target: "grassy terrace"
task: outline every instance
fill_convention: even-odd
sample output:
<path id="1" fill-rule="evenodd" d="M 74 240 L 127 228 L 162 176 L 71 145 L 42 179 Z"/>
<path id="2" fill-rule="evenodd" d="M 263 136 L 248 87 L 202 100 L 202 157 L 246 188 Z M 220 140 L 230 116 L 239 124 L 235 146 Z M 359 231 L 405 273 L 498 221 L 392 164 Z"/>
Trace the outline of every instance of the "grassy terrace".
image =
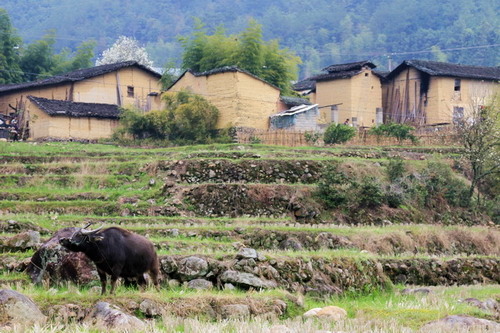
<path id="1" fill-rule="evenodd" d="M 214 191 L 216 179 L 197 175 L 195 179 L 177 177 L 173 194 L 162 194 L 162 188 L 175 162 L 182 161 L 194 168 L 221 161 L 234 173 L 228 183 L 221 183 L 221 190 L 242 185 L 259 193 L 291 194 L 312 193 L 317 184 L 313 181 L 309 184 L 301 183 L 301 178 L 267 178 L 259 182 L 238 182 L 238 167 L 256 164 L 262 174 L 280 162 L 295 166 L 295 162 L 325 165 L 321 162 L 340 161 L 345 168 L 357 176 L 372 176 L 387 181 L 385 170 L 391 156 L 399 156 L 404 159 L 409 173 L 418 172 L 426 168 L 428 161 L 440 161 L 450 165 L 461 155 L 457 148 L 437 147 L 284 147 L 235 144 L 158 148 L 121 147 L 108 144 L 50 143 L 41 144 L 0 142 L 0 242 L 21 232 L 36 227 L 44 241 L 62 227 L 81 227 L 91 221 L 94 226 L 119 226 L 147 236 L 155 245 L 159 255 L 203 255 L 209 258 L 231 262 L 241 245 L 252 247 L 269 259 L 293 262 L 358 262 L 417 260 L 433 259 L 467 261 L 487 258 L 498 260 L 500 253 L 500 230 L 486 225 L 433 223 L 426 213 L 408 205 L 399 205 L 397 214 L 419 219 L 406 222 L 395 215 L 386 217 L 394 223 L 382 222 L 386 214 L 396 214 L 394 209 L 378 210 L 380 223 L 373 225 L 350 224 L 333 213 L 316 220 L 301 220 L 291 213 L 252 215 L 251 207 L 236 217 L 211 217 L 190 207 L 194 202 L 179 197 L 181 192 L 196 189 Z M 97 280 L 83 288 L 66 282 L 56 287 L 34 286 L 25 273 L 10 270 L 11 264 L 28 260 L 36 250 L 5 250 L 0 253 L 0 284 L 30 296 L 49 317 L 53 306 L 71 303 L 87 308 L 101 299 L 126 308 L 131 304 L 150 298 L 168 312 L 163 317 L 149 321 L 148 331 L 160 332 L 173 327 L 179 332 L 264 332 L 274 325 L 281 324 L 294 328 L 296 332 L 313 332 L 317 330 L 359 332 L 413 332 L 427 322 L 452 314 L 465 314 L 493 320 L 493 314 L 459 301 L 468 297 L 500 299 L 500 285 L 485 285 L 452 287 L 432 286 L 429 296 L 401 295 L 402 285 L 369 293 L 358 290 L 336 297 L 304 296 L 302 307 L 294 300 L 298 297 L 280 289 L 261 291 L 222 290 L 194 291 L 183 286 L 142 292 L 119 285 L 116 296 L 101 297 L 95 289 L 100 284 Z M 272 320 L 257 316 L 251 320 L 235 320 L 219 321 L 207 315 L 207 307 L 241 303 L 264 309 L 277 299 L 286 301 L 287 312 Z M 310 308 L 335 305 L 347 309 L 349 319 L 337 324 L 326 321 L 305 321 L 298 317 Z M 43 332 L 97 332 L 78 323 L 51 322 L 48 326 L 32 331 Z M 302 248 L 295 251 L 280 246 L 287 237 L 301 242 Z M 329 248 L 320 242 L 320 233 L 340 242 Z M 182 207 L 172 216 L 154 208 Z M 9 229 L 9 220 L 17 221 L 16 229 Z"/>

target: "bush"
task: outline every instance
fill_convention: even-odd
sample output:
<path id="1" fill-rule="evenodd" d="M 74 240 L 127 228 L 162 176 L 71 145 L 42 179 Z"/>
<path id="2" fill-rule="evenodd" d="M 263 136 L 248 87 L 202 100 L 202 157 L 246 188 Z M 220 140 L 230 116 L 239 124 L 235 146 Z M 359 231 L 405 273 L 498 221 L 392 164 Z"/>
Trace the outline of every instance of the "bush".
<path id="1" fill-rule="evenodd" d="M 305 132 L 304 135 L 305 139 L 308 144 L 314 145 L 317 143 L 321 136 L 321 133 L 315 132 Z"/>
<path id="2" fill-rule="evenodd" d="M 183 91 L 178 93 L 167 95 L 164 99 L 166 103 L 166 109 L 161 111 L 152 111 L 145 113 L 142 111 L 134 109 L 122 109 L 120 120 L 121 127 L 114 134 L 115 139 L 123 138 L 125 134 L 129 134 L 135 139 L 141 139 L 168 140 L 178 143 L 208 143 L 218 136 L 215 127 L 218 119 L 219 113 L 218 109 L 200 96 L 187 92 Z"/>
<path id="3" fill-rule="evenodd" d="M 335 144 L 342 143 L 346 142 L 352 138 L 356 135 L 356 130 L 352 127 L 347 125 L 341 124 L 331 124 L 326 130 L 324 134 L 324 140 L 325 144 Z"/>
<path id="4" fill-rule="evenodd" d="M 397 179 L 403 177 L 404 174 L 406 170 L 405 167 L 403 160 L 400 158 L 392 158 L 394 159 L 390 159 L 388 164 L 386 168 L 387 175 L 390 181 L 393 182 Z"/>
<path id="5" fill-rule="evenodd" d="M 393 123 L 384 124 L 374 127 L 369 130 L 369 134 L 377 135 L 377 141 L 379 141 L 381 136 L 393 137 L 397 139 L 400 145 L 405 140 L 410 140 L 414 143 L 418 142 L 418 138 L 411 133 L 414 129 L 413 127 L 405 124 Z"/>
<path id="6" fill-rule="evenodd" d="M 350 197 L 349 193 L 356 184 L 343 172 L 338 169 L 340 164 L 335 163 L 327 167 L 318 184 L 317 196 L 325 203 L 326 208 L 336 208 L 343 205 L 346 205 Z"/>
<path id="7" fill-rule="evenodd" d="M 365 177 L 359 188 L 359 190 L 356 197 L 358 198 L 358 206 L 362 208 L 375 208 L 379 207 L 384 203 L 385 199 L 382 189 L 379 183 L 377 183 L 373 177 Z"/>

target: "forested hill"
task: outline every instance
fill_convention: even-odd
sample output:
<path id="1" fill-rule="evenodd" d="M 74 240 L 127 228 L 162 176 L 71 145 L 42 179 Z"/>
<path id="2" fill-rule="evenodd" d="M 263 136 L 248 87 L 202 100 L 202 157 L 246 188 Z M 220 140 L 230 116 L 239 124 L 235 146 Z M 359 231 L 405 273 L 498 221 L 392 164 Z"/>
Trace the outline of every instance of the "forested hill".
<path id="1" fill-rule="evenodd" d="M 169 59 L 180 61 L 181 48 L 177 38 L 181 35 L 189 35 L 193 28 L 193 17 L 200 17 L 210 29 L 223 23 L 228 33 L 237 33 L 245 28 L 251 16 L 263 25 L 264 39 L 279 39 L 281 44 L 296 52 L 302 59 L 301 77 L 317 71 L 329 64 L 369 59 L 378 64 L 380 69 L 386 69 L 390 53 L 394 64 L 413 58 L 440 60 L 461 63 L 496 67 L 500 62 L 500 21 L 499 17 L 500 3 L 496 0 L 320 0 L 313 1 L 291 0 L 173 0 L 153 1 L 131 0 L 37 0 L 4 0 L 0 6 L 7 10 L 14 26 L 26 44 L 42 38 L 46 30 L 56 29 L 58 48 L 67 46 L 73 49 L 84 40 L 94 39 L 98 42 L 97 53 L 110 46 L 119 35 L 133 36 L 146 45 L 157 66 L 161 66 Z"/>

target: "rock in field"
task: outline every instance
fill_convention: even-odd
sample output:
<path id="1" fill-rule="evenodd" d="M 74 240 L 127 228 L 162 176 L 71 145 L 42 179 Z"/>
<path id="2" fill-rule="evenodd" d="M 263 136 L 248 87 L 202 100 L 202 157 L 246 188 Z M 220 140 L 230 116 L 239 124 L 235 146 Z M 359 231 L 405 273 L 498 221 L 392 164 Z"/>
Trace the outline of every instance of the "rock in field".
<path id="1" fill-rule="evenodd" d="M 24 325 L 42 324 L 46 321 L 46 317 L 41 312 L 36 304 L 29 298 L 13 290 L 4 289 L 0 291 L 0 327 L 6 326 L 19 325 L 26 326 Z"/>
<path id="2" fill-rule="evenodd" d="M 201 258 L 194 256 L 189 257 L 185 258 L 180 261 L 178 267 L 178 272 L 184 280 L 190 280 L 199 277 L 205 276 L 208 271 L 208 265 L 207 261 Z"/>
<path id="3" fill-rule="evenodd" d="M 337 321 L 343 319 L 347 317 L 347 313 L 345 309 L 335 306 L 326 306 L 316 313 L 317 318 L 325 318 L 332 319 Z"/>
<path id="4" fill-rule="evenodd" d="M 221 313 L 223 318 L 239 318 L 248 317 L 250 314 L 250 309 L 248 305 L 244 304 L 228 304 L 230 305 L 225 305 L 221 307 Z"/>
<path id="5" fill-rule="evenodd" d="M 38 247 L 40 244 L 40 234 L 38 231 L 34 231 L 30 230 L 30 231 L 23 232 L 6 239 L 2 241 L 1 247 L 6 250 L 11 250 L 13 251 L 30 249 Z"/>
<path id="6" fill-rule="evenodd" d="M 304 313 L 303 316 L 304 317 L 306 318 L 315 317 L 317 314 L 322 308 L 314 308 L 312 309 L 311 309 Z"/>
<path id="7" fill-rule="evenodd" d="M 254 274 L 236 271 L 228 270 L 220 275 L 220 279 L 222 282 L 229 283 L 240 286 L 246 288 L 252 287 L 259 289 L 276 288 L 278 284 L 274 281 L 262 279 L 254 275 Z"/>
<path id="8" fill-rule="evenodd" d="M 97 303 L 88 315 L 84 318 L 84 323 L 92 325 L 101 328 L 112 329 L 122 331 L 127 331 L 131 332 L 135 331 L 144 330 L 146 326 L 144 322 L 135 317 L 122 312 L 119 308 L 106 302 L 100 302 Z"/>
<path id="9" fill-rule="evenodd" d="M 236 259 L 257 259 L 258 257 L 257 251 L 255 249 L 251 248 L 241 248 L 237 254 L 236 255 Z"/>
<path id="10" fill-rule="evenodd" d="M 341 320 L 347 317 L 347 313 L 345 309 L 335 306 L 325 306 L 327 307 L 319 308 L 314 308 L 304 313 L 303 317 L 308 318 L 325 318 L 337 321 Z"/>
<path id="11" fill-rule="evenodd" d="M 422 330 L 428 332 L 437 331 L 440 329 L 449 329 L 472 328 L 487 328 L 493 330 L 494 333 L 496 330 L 500 330 L 500 324 L 493 321 L 484 319 L 476 318 L 471 316 L 463 315 L 450 315 L 435 321 L 430 322 L 426 324 L 422 327 Z"/>
<path id="12" fill-rule="evenodd" d="M 213 283 L 210 281 L 203 279 L 196 279 L 189 281 L 187 285 L 188 287 L 189 288 L 199 290 L 208 290 L 213 288 Z"/>
<path id="13" fill-rule="evenodd" d="M 139 310 L 147 317 L 152 317 L 161 315 L 162 311 L 162 310 L 159 305 L 155 302 L 149 299 L 145 299 L 140 303 L 139 308 Z"/>
<path id="14" fill-rule="evenodd" d="M 34 283 L 40 283 L 45 280 L 49 280 L 52 284 L 67 280 L 80 284 L 84 284 L 97 279 L 97 273 L 92 262 L 82 253 L 71 252 L 62 247 L 59 243 L 60 238 L 68 238 L 72 236 L 75 231 L 79 230 L 79 228 L 71 227 L 58 230 L 48 241 L 41 245 L 38 251 L 32 256 L 30 264 L 28 266 L 27 271 Z"/>

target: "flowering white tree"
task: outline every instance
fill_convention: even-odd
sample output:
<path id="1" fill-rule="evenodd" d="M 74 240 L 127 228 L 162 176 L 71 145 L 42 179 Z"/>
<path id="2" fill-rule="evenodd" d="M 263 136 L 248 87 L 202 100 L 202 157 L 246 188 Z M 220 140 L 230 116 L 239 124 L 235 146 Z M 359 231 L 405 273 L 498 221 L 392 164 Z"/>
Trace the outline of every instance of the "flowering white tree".
<path id="1" fill-rule="evenodd" d="M 131 37 L 120 36 L 114 44 L 109 48 L 102 53 L 101 57 L 96 60 L 96 66 L 115 63 L 127 61 L 136 61 L 140 64 L 149 67 L 153 67 L 153 61 L 149 59 L 149 56 L 145 48 L 140 46 L 137 40 Z"/>

